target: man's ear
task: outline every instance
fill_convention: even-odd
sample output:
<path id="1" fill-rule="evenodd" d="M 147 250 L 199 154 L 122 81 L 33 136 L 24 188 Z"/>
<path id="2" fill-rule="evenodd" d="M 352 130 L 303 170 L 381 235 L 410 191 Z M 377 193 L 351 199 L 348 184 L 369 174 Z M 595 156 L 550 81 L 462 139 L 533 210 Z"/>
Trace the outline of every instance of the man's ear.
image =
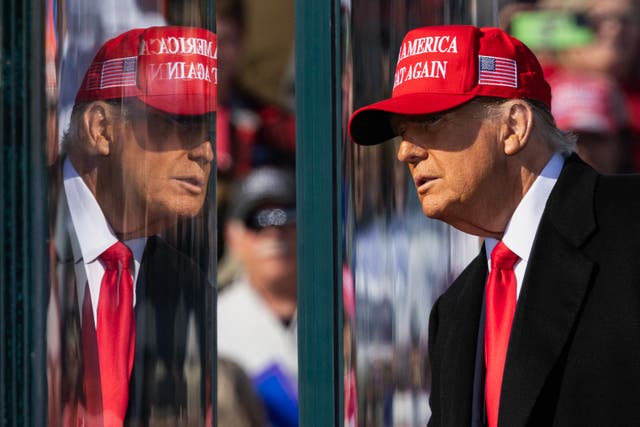
<path id="1" fill-rule="evenodd" d="M 111 148 L 110 144 L 113 142 L 113 116 L 111 115 L 109 105 L 99 101 L 90 104 L 83 114 L 83 126 L 88 144 L 89 151 L 93 154 L 104 156 L 109 156 Z"/>
<path id="2" fill-rule="evenodd" d="M 521 151 L 529 141 L 533 122 L 533 112 L 531 107 L 525 100 L 514 100 L 504 106 L 507 110 L 505 112 L 503 130 L 504 151 L 506 155 L 514 155 Z"/>

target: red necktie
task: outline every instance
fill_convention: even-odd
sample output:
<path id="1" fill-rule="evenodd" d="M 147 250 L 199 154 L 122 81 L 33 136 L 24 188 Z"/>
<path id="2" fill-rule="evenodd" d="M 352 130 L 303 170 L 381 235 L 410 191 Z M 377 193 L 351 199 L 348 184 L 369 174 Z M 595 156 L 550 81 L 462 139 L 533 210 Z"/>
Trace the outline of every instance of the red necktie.
<path id="1" fill-rule="evenodd" d="M 498 414 L 504 367 L 511 328 L 516 305 L 516 280 L 513 268 L 518 258 L 501 240 L 491 253 L 491 271 L 488 278 L 486 288 L 485 356 L 486 370 L 485 391 L 488 427 L 496 427 L 498 422 Z"/>
<path id="2" fill-rule="evenodd" d="M 105 272 L 101 284 L 97 315 L 97 337 L 102 394 L 104 427 L 122 426 L 128 405 L 129 381 L 134 359 L 135 337 L 135 322 L 133 306 L 133 282 L 130 266 L 132 256 L 130 251 L 122 242 L 117 242 L 99 256 L 105 267 Z"/>
<path id="3" fill-rule="evenodd" d="M 89 287 L 87 282 L 84 295 L 82 314 L 82 340 L 83 362 L 83 386 L 85 398 L 84 408 L 79 411 L 77 426 L 99 426 L 103 425 L 102 418 L 102 400 L 96 334 L 92 305 Z"/>

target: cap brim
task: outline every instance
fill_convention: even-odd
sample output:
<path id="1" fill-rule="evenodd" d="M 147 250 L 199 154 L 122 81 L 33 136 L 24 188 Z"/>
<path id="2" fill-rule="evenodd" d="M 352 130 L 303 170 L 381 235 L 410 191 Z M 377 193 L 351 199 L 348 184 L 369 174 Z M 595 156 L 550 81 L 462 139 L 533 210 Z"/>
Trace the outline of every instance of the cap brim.
<path id="1" fill-rule="evenodd" d="M 390 125 L 390 114 L 421 115 L 442 112 L 461 105 L 476 97 L 475 93 L 461 95 L 449 94 L 414 93 L 390 98 L 361 108 L 352 114 L 349 123 L 349 133 L 352 140 L 356 143 L 362 145 L 375 145 L 386 141 L 396 136 Z"/>
<path id="2" fill-rule="evenodd" d="M 206 97 L 203 95 L 183 96 L 169 95 L 149 95 L 138 97 L 141 101 L 150 106 L 161 111 L 171 114 L 182 115 L 202 115 L 216 111 L 216 101 L 214 97 Z"/>

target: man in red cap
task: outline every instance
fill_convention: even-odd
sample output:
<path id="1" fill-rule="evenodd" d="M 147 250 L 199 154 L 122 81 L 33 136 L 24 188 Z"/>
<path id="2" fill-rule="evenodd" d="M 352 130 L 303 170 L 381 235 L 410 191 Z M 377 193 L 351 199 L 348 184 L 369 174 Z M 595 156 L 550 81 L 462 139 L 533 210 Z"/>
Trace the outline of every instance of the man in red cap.
<path id="1" fill-rule="evenodd" d="M 635 425 L 640 423 L 640 365 L 636 359 L 640 348 L 640 269 L 636 260 L 640 252 L 639 201 L 640 179 L 632 176 L 603 177 L 574 155 L 574 138 L 558 129 L 550 112 L 551 92 L 537 60 L 528 48 L 499 29 L 468 26 L 434 26 L 409 31 L 400 48 L 391 98 L 358 109 L 351 117 L 349 131 L 354 142 L 370 146 L 397 137 L 398 159 L 408 165 L 424 214 L 485 239 L 481 252 L 433 306 L 430 318 L 429 346 L 432 377 L 430 426 L 488 425 L 493 426 L 551 425 Z"/>
<path id="2" fill-rule="evenodd" d="M 210 384 L 203 383 L 209 374 L 212 343 L 206 341 L 207 324 L 203 301 L 207 301 L 207 279 L 194 262 L 158 236 L 181 219 L 195 217 L 203 208 L 214 154 L 212 145 L 216 111 L 217 54 L 216 35 L 204 29 L 184 27 L 154 27 L 130 30 L 106 42 L 97 53 L 79 89 L 62 146 L 62 188 L 54 239 L 56 252 L 56 279 L 52 284 L 51 314 L 59 304 L 59 322 L 49 322 L 49 342 L 60 341 L 60 347 L 50 346 L 50 360 L 61 360 L 60 402 L 52 399 L 51 406 L 61 405 L 61 411 L 52 411 L 51 425 L 121 426 L 125 424 L 146 425 L 159 416 L 165 424 L 201 423 L 205 416 L 204 403 L 211 399 Z"/>

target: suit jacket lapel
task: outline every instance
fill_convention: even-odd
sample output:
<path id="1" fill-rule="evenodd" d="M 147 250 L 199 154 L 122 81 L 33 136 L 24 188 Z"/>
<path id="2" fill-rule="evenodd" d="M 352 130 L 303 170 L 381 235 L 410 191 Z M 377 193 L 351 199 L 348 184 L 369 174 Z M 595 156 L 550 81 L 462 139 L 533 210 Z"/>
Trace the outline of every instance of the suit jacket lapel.
<path id="1" fill-rule="evenodd" d="M 443 354 L 448 355 L 442 362 L 442 387 L 445 406 L 443 410 L 446 419 L 452 422 L 447 425 L 469 425 L 471 418 L 475 364 L 479 321 L 482 306 L 484 285 L 486 280 L 487 270 L 487 265 L 484 248 L 469 266 L 464 275 L 462 289 L 452 313 L 453 319 L 453 327 L 452 332 L 447 338 Z"/>
<path id="2" fill-rule="evenodd" d="M 49 346 L 49 358 L 58 362 L 60 378 L 52 377 L 53 384 L 49 388 L 55 388 L 60 398 L 50 403 L 55 408 L 51 420 L 61 420 L 62 411 L 68 411 L 70 419 L 75 420 L 80 412 L 79 408 L 84 400 L 82 377 L 85 362 L 82 349 L 81 326 L 81 314 L 82 300 L 86 283 L 86 276 L 83 269 L 77 269 L 73 248 L 75 239 L 77 241 L 71 220 L 64 189 L 60 186 L 58 195 L 54 227 L 52 238 L 53 250 L 51 266 L 54 270 L 54 275 L 51 279 L 50 309 L 55 310 L 55 320 L 47 323 L 47 330 L 48 340 L 54 340 L 57 345 Z M 78 289 L 82 289 L 82 296 L 78 295 Z M 76 277 L 79 270 L 82 276 Z"/>
<path id="3" fill-rule="evenodd" d="M 499 421 L 499 425 L 525 425 L 536 401 L 553 368 L 561 355 L 582 305 L 594 266 L 592 262 L 582 254 L 580 248 L 594 231 L 596 226 L 593 208 L 593 194 L 598 175 L 574 156 L 568 159 L 548 202 L 539 227 L 516 310 L 507 356 L 502 388 Z"/>

